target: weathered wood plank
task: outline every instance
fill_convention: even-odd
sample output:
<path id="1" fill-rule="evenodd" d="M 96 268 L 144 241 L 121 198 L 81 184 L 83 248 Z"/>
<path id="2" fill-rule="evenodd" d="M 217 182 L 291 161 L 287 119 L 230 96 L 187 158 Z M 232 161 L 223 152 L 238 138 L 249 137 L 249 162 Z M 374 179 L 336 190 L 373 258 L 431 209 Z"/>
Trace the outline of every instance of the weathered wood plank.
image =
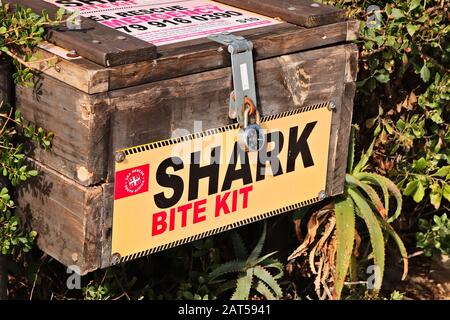
<path id="1" fill-rule="evenodd" d="M 110 92 L 110 101 L 113 108 L 111 123 L 110 159 L 116 150 L 170 137 L 175 130 L 183 130 L 185 134 L 222 126 L 230 122 L 228 118 L 228 101 L 232 83 L 230 67 L 216 70 Z M 344 90 L 344 80 L 348 62 L 346 59 L 347 45 L 318 49 L 256 62 L 256 79 L 259 105 L 264 116 L 285 111 L 297 107 L 333 100 L 339 108 Z M 108 182 L 112 182 L 114 162 L 110 161 Z M 337 127 L 339 119 L 335 119 Z"/>
<path id="2" fill-rule="evenodd" d="M 33 157 L 85 186 L 105 181 L 112 181 L 113 154 L 116 150 L 170 137 L 174 129 L 181 128 L 193 132 L 195 121 L 202 121 L 203 130 L 224 125 L 229 122 L 227 111 L 229 95 L 232 89 L 231 72 L 230 67 L 113 91 L 104 94 L 88 95 L 47 76 L 43 76 L 35 90 L 21 87 L 17 87 L 17 105 L 27 119 L 55 133 L 54 146 L 50 152 L 44 152 L 38 148 L 33 149 Z M 281 112 L 299 106 L 333 100 L 339 103 L 344 90 L 344 80 L 348 70 L 345 45 L 297 53 L 256 62 L 256 77 L 259 104 L 264 115 Z"/>
<path id="3" fill-rule="evenodd" d="M 16 190 L 17 206 L 16 212 L 23 217 L 32 229 L 38 232 L 37 245 L 48 254 L 65 265 L 75 265 L 80 267 L 82 274 L 98 269 L 100 265 L 101 244 L 99 240 L 101 236 L 101 228 L 100 219 L 102 215 L 102 204 L 103 190 L 101 186 L 86 188 L 65 177 L 36 161 L 28 159 L 30 165 L 39 171 L 39 175 L 27 181 Z"/>
<path id="4" fill-rule="evenodd" d="M 101 256 L 101 268 L 107 267 L 114 263 L 112 259 L 112 223 L 113 219 L 114 191 L 114 183 L 104 183 L 103 186 L 103 215 L 101 221 L 101 227 L 103 231 L 101 241 L 102 244 L 101 249 L 102 249 Z"/>
<path id="5" fill-rule="evenodd" d="M 73 120 L 58 125 L 56 134 L 73 140 L 69 150 L 64 150 L 59 144 L 64 144 L 68 141 L 55 141 L 55 146 L 60 154 L 53 154 L 51 159 L 44 158 L 44 153 L 36 153 L 35 158 L 46 160 L 46 166 L 37 161 L 30 160 L 40 170 L 40 175 L 20 188 L 17 195 L 19 211 L 39 233 L 38 246 L 66 265 L 74 264 L 81 267 L 83 273 L 112 264 L 111 247 L 114 150 L 170 137 L 177 128 L 193 132 L 228 124 L 227 103 L 231 85 L 230 67 L 216 70 L 153 83 L 91 96 L 82 93 L 49 77 L 41 82 L 41 102 L 19 97 L 20 108 L 33 109 L 40 103 L 48 109 L 46 114 L 41 118 L 34 114 L 35 119 L 38 124 L 51 113 L 58 113 L 60 118 Z M 346 154 L 341 150 L 347 150 L 349 126 L 351 119 L 357 52 L 356 46 L 348 44 L 293 54 L 256 62 L 256 77 L 259 95 L 258 99 L 264 116 L 302 106 L 331 100 L 336 102 L 336 110 L 334 114 L 329 161 L 327 193 L 333 196 L 343 191 L 343 176 L 345 172 Z M 99 180 L 98 185 L 91 187 L 82 186 L 74 169 L 78 163 L 89 161 L 103 165 L 98 168 L 104 175 L 92 171 Z M 100 117 L 101 121 L 83 122 L 83 109 L 78 106 L 88 96 L 91 118 Z M 62 105 L 50 102 L 56 98 L 61 98 L 63 93 L 73 102 Z M 97 148 L 106 148 L 97 154 L 85 152 Z M 54 96 L 46 100 L 45 96 L 51 88 Z M 102 147 L 94 146 L 91 141 L 101 141 Z M 202 121 L 202 126 L 195 125 L 194 121 Z M 104 174 L 107 163 L 109 175 Z M 20 92 L 21 97 L 30 94 Z M 73 159 L 63 153 L 69 153 Z M 75 154 L 68 151 L 77 150 Z"/>
<path id="6" fill-rule="evenodd" d="M 8 59 L 0 58 L 0 106 L 4 106 L 4 105 L 12 103 L 13 82 L 12 77 L 12 67 L 10 62 Z M 0 175 L 0 188 L 9 187 L 10 183 L 8 179 L 2 175 Z M 5 123 L 3 119 L 0 123 Z"/>
<path id="7" fill-rule="evenodd" d="M 26 119 L 56 134 L 50 151 L 46 151 L 26 141 L 31 156 L 39 161 L 86 186 L 94 184 L 104 179 L 106 172 L 107 145 L 109 137 L 108 124 L 108 98 L 106 94 L 89 95 L 77 90 L 66 84 L 44 75 L 38 78 L 34 88 L 16 86 L 16 106 L 23 114 Z"/>
<path id="8" fill-rule="evenodd" d="M 92 94 L 109 91 L 109 70 L 82 57 L 70 58 L 67 55 L 68 51 L 60 47 L 54 45 L 48 42 L 43 42 L 36 51 L 39 60 L 51 59 L 51 63 L 46 62 L 34 63 L 30 64 L 40 73 L 43 73 L 61 81 L 75 88 L 87 93 Z"/>
<path id="9" fill-rule="evenodd" d="M 116 89 L 128 87 L 134 85 L 172 78 L 179 76 L 231 66 L 229 54 L 225 48 L 213 42 L 205 45 L 200 45 L 189 48 L 179 48 L 177 52 L 161 52 L 161 57 L 151 63 L 147 62 L 138 63 L 133 65 L 126 65 L 115 68 L 110 68 L 110 89 Z M 257 61 L 323 46 L 354 40 L 358 28 L 355 20 L 346 22 L 323 26 L 312 29 L 308 29 L 290 26 L 284 30 L 266 32 L 261 29 L 246 37 L 254 43 L 254 57 Z"/>
<path id="10" fill-rule="evenodd" d="M 57 45 L 70 50 L 75 50 L 80 55 L 100 65 L 109 67 L 124 64 L 154 59 L 157 55 L 156 46 L 139 39 L 116 30 L 102 25 L 87 18 L 81 17 L 82 30 L 69 30 L 64 26 L 49 29 L 46 36 L 49 41 Z M 6 0 L 3 2 L 30 8 L 39 15 L 44 9 L 51 17 L 55 17 L 58 7 L 50 3 L 44 1 L 16 0 Z"/>
<path id="11" fill-rule="evenodd" d="M 92 94 L 176 77 L 215 69 L 230 66 L 230 58 L 226 50 L 217 44 L 207 40 L 203 40 L 190 47 L 181 46 L 176 48 L 168 46 L 160 49 L 160 57 L 156 60 L 118 66 L 106 69 L 83 58 L 78 58 L 73 60 L 59 59 L 57 65 L 60 71 L 45 65 L 41 67 L 43 72 L 76 88 L 87 93 Z M 312 29 L 301 28 L 287 24 L 278 25 L 273 27 L 255 29 L 251 35 L 242 33 L 254 42 L 255 48 L 255 60 L 261 60 L 281 55 L 307 50 L 312 48 L 355 40 L 358 29 L 358 21 L 348 21 L 335 24 L 322 26 Z M 48 52 L 41 49 L 42 56 L 51 57 Z M 65 51 L 59 47 L 59 51 Z"/>
<path id="12" fill-rule="evenodd" d="M 10 103 L 11 101 L 12 87 L 11 66 L 10 62 L 7 60 L 1 60 L 0 58 L 0 103 Z"/>
<path id="13" fill-rule="evenodd" d="M 340 98 L 341 102 L 339 107 L 334 112 L 332 121 L 331 142 L 329 153 L 329 165 L 327 177 L 328 183 L 326 193 L 331 196 L 342 194 L 344 190 L 345 176 L 347 169 L 347 153 L 353 113 L 353 100 L 355 95 L 356 87 L 355 83 L 356 79 L 358 63 L 358 48 L 354 45 L 348 45 L 346 49 L 346 66 L 344 78 L 344 90 Z"/>
<path id="14" fill-rule="evenodd" d="M 290 23 L 306 27 L 313 27 L 345 20 L 344 11 L 333 7 L 306 0 L 216 0 L 216 1 L 236 7 L 264 15 L 274 18 L 279 18 Z"/>

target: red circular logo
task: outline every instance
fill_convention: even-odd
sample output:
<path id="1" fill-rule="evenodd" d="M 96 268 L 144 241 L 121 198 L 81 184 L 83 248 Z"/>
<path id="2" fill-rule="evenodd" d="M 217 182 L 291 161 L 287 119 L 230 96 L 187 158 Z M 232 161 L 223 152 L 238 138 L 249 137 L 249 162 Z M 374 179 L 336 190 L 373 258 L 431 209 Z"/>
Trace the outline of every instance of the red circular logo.
<path id="1" fill-rule="evenodd" d="M 143 187 L 145 184 L 145 175 L 143 170 L 139 169 L 133 169 L 132 171 L 128 173 L 125 179 L 125 190 L 129 193 L 136 193 L 140 191 Z"/>

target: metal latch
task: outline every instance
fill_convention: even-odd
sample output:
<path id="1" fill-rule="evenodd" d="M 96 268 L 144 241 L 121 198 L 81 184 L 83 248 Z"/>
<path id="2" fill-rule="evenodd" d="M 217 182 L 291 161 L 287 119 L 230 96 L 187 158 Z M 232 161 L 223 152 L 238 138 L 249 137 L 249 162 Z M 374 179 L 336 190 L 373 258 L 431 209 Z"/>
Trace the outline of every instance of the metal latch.
<path id="1" fill-rule="evenodd" d="M 259 124 L 260 117 L 256 101 L 256 95 L 255 78 L 252 52 L 253 48 L 253 43 L 241 36 L 236 36 L 229 33 L 212 34 L 208 38 L 211 40 L 227 46 L 228 50 L 231 55 L 233 84 L 234 90 L 230 93 L 229 113 L 229 117 L 237 120 L 241 127 L 239 134 L 239 144 L 247 151 L 256 151 L 262 148 L 264 144 L 265 137 Z M 254 114 L 255 123 L 250 123 L 248 118 Z"/>
<path id="2" fill-rule="evenodd" d="M 217 34 L 213 34 L 208 37 L 209 39 L 228 46 L 228 50 L 231 55 L 232 68 L 233 84 L 234 89 L 230 96 L 229 118 L 236 119 L 241 126 L 244 126 L 244 106 L 246 102 L 246 96 L 254 105 L 257 110 L 256 99 L 255 78 L 254 73 L 253 58 L 252 54 L 253 46 L 252 42 L 241 36 L 237 36 L 227 33 L 221 33 Z"/>

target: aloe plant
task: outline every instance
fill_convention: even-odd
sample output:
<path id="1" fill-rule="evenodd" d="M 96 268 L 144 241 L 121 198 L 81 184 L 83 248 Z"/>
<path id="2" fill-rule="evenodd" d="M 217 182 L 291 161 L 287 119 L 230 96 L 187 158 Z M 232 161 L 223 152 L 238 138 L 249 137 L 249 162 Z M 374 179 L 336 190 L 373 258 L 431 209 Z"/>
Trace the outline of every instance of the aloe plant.
<path id="1" fill-rule="evenodd" d="M 380 278 L 376 279 L 373 289 L 377 292 L 381 287 L 385 264 L 385 244 L 390 236 L 397 245 L 403 260 L 403 280 L 406 276 L 408 271 L 408 261 L 406 249 L 401 239 L 390 224 L 400 215 L 402 207 L 402 196 L 400 191 L 392 181 L 380 175 L 365 171 L 373 149 L 374 141 L 362 155 L 359 162 L 354 166 L 354 130 L 353 128 L 349 150 L 348 165 L 345 181 L 345 191 L 343 195 L 336 198 L 334 202 L 334 210 L 324 210 L 315 212 L 308 223 L 308 233 L 303 242 L 290 256 L 289 261 L 304 254 L 310 248 L 309 258 L 311 271 L 316 275 L 316 291 L 320 292 L 321 284 L 330 298 L 340 299 L 345 280 L 349 271 L 355 278 L 356 260 L 360 239 L 355 227 L 357 216 L 366 226 L 369 233 L 372 252 L 371 256 L 378 269 Z M 315 242 L 317 231 L 321 225 L 324 225 L 324 231 L 320 240 Z M 396 202 L 396 207 L 392 214 L 389 205 L 392 196 Z M 315 264 L 316 255 L 319 255 L 319 269 L 316 270 Z M 328 288 L 329 278 L 333 287 L 332 294 Z M 382 196 L 382 201 L 376 189 L 380 189 Z"/>
<path id="2" fill-rule="evenodd" d="M 218 267 L 210 273 L 210 283 L 217 281 L 224 282 L 221 287 L 221 293 L 234 288 L 235 290 L 231 298 L 233 300 L 248 300 L 252 290 L 254 290 L 269 300 L 280 299 L 282 296 L 282 290 L 277 281 L 283 276 L 283 267 L 282 263 L 271 257 L 277 252 L 273 252 L 260 257 L 264 244 L 266 236 L 266 224 L 264 224 L 263 232 L 257 244 L 249 255 L 245 244 L 240 236 L 236 231 L 232 235 L 232 239 L 234 251 L 236 259 L 223 264 Z M 219 278 L 232 273 L 237 273 L 239 278 L 232 280 L 220 280 Z M 271 272 L 275 272 L 274 276 Z"/>

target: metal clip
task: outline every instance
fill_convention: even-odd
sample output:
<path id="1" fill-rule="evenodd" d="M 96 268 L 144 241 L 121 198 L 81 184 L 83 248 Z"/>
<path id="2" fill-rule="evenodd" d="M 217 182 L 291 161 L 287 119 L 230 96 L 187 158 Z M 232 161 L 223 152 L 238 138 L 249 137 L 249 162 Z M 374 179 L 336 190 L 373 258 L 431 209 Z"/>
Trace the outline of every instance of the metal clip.
<path id="1" fill-rule="evenodd" d="M 217 34 L 213 34 L 208 37 L 211 40 L 228 46 L 228 50 L 231 55 L 232 69 L 233 83 L 234 91 L 230 94 L 229 115 L 230 119 L 236 119 L 241 126 L 244 127 L 244 119 L 245 103 L 246 99 L 250 99 L 256 105 L 256 96 L 255 79 L 252 53 L 253 47 L 253 43 L 241 36 L 237 36 L 227 33 L 219 33 Z"/>

